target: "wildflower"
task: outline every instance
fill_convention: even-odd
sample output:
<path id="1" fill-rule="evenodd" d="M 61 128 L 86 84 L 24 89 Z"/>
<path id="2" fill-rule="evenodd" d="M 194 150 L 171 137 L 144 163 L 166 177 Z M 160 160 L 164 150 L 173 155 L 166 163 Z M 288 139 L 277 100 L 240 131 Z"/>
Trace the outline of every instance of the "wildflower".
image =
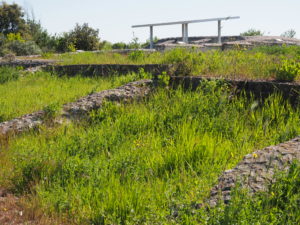
<path id="1" fill-rule="evenodd" d="M 259 156 L 255 153 L 252 154 L 253 158 L 257 158 Z"/>

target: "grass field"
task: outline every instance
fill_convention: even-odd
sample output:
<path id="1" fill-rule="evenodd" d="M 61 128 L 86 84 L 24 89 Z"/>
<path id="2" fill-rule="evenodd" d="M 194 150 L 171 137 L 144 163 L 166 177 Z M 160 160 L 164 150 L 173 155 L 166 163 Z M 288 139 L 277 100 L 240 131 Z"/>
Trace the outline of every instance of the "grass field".
<path id="1" fill-rule="evenodd" d="M 129 54 L 130 55 L 102 52 L 99 53 L 87 52 L 75 54 L 49 55 L 45 56 L 45 58 L 52 58 L 60 61 L 60 64 L 68 65 L 71 64 L 150 64 L 154 63 L 173 64 L 176 68 L 180 67 L 180 75 L 195 75 L 214 76 L 231 78 L 254 79 L 264 79 L 268 80 L 272 79 L 276 79 L 276 68 L 280 66 L 284 60 L 294 60 L 298 62 L 300 61 L 300 46 L 275 46 L 271 47 L 263 46 L 248 50 L 238 49 L 234 50 L 220 51 L 214 50 L 205 52 L 201 52 L 194 49 L 187 50 L 185 49 L 175 49 L 165 52 L 145 53 L 141 51 L 136 51 Z"/>
<path id="2" fill-rule="evenodd" d="M 8 188 L 21 195 L 28 194 L 32 197 L 27 202 L 37 202 L 38 208 L 50 215 L 62 218 L 69 224 L 217 224 L 235 215 L 239 208 L 235 207 L 228 211 L 224 210 L 208 212 L 194 209 L 195 203 L 201 203 L 223 170 L 234 167 L 244 155 L 255 150 L 293 138 L 300 132 L 299 121 L 299 112 L 297 108 L 293 108 L 278 95 L 274 95 L 262 103 L 242 97 L 230 98 L 225 86 L 218 82 L 206 82 L 196 92 L 160 89 L 148 99 L 128 105 L 107 103 L 103 108 L 90 114 L 90 118 L 80 124 L 72 124 L 61 127 L 41 130 L 37 133 L 25 134 L 10 143 L 8 149 L 2 151 L 0 161 L 0 186 Z M 239 214 L 236 224 L 247 224 L 247 214 Z M 241 201 L 250 214 L 262 216 L 250 207 L 249 199 L 248 203 Z"/>
<path id="3" fill-rule="evenodd" d="M 75 100 L 90 93 L 119 86 L 139 78 L 137 74 L 131 74 L 117 77 L 117 76 L 105 78 L 88 78 L 79 76 L 70 78 L 64 77 L 60 77 L 44 72 L 38 72 L 33 74 L 27 73 L 21 73 L 21 71 L 14 71 L 13 74 L 17 73 L 22 74 L 18 79 L 8 80 L 7 82 L 0 84 L 0 122 L 6 121 L 22 115 L 40 110 L 49 105 L 56 104 L 61 106 L 61 105 Z M 0 70 L 0 74 L 7 74 L 8 69 Z"/>

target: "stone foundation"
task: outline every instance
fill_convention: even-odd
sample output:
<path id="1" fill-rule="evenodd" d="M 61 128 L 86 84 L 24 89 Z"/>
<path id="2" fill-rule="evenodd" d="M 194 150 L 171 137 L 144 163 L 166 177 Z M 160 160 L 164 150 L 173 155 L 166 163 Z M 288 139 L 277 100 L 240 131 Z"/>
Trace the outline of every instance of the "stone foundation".
<path id="1" fill-rule="evenodd" d="M 116 64 L 84 64 L 80 65 L 58 65 L 48 66 L 43 69 L 48 72 L 53 72 L 59 75 L 75 76 L 79 74 L 85 76 L 93 77 L 94 76 L 108 76 L 116 74 L 120 75 L 122 74 L 126 74 L 134 72 L 137 73 L 142 69 L 146 72 L 154 75 L 158 75 L 163 72 L 167 72 L 171 69 L 169 65 L 154 64 L 136 65 Z"/>
<path id="2" fill-rule="evenodd" d="M 118 88 L 109 90 L 102 91 L 98 93 L 92 94 L 82 98 L 75 102 L 64 105 L 61 113 L 56 117 L 64 119 L 64 118 L 71 119 L 75 117 L 81 116 L 91 111 L 92 110 L 100 108 L 105 100 L 110 101 L 128 101 L 144 97 L 150 93 L 152 89 L 153 80 L 142 80 L 140 81 L 132 82 Z M 44 119 L 47 114 L 43 111 L 38 111 L 12 120 L 0 123 L 0 138 L 9 136 L 24 132 L 37 127 L 45 122 Z"/>
<path id="3" fill-rule="evenodd" d="M 204 80 L 222 80 L 230 86 L 235 94 L 238 94 L 244 91 L 247 95 L 252 95 L 257 98 L 262 98 L 263 99 L 269 96 L 274 93 L 278 93 L 282 94 L 283 98 L 290 101 L 293 104 L 298 104 L 300 99 L 299 97 L 300 89 L 300 84 L 296 83 L 287 83 L 271 81 L 259 81 L 251 80 L 253 81 L 241 80 L 224 79 L 214 78 L 205 78 L 198 76 L 192 76 L 188 77 L 182 76 L 172 76 L 170 80 L 170 85 L 175 88 L 181 85 L 186 89 L 190 89 L 195 90 L 200 84 Z"/>

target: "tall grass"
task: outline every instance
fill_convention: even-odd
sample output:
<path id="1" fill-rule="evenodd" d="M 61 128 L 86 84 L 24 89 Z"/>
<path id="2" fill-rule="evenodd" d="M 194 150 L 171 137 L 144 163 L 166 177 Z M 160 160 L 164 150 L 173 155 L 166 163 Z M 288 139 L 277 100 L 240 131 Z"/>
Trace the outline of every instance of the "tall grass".
<path id="1" fill-rule="evenodd" d="M 139 51 L 124 55 L 113 53 L 95 53 L 89 52 L 74 54 L 64 54 L 55 56 L 55 59 L 60 60 L 60 64 L 142 64 L 149 64 L 156 63 L 173 64 L 177 72 L 173 75 L 195 75 L 214 76 L 230 78 L 257 79 L 275 79 L 275 70 L 278 65 L 284 59 L 292 57 L 297 58 L 294 53 L 293 55 L 287 54 L 293 50 L 291 49 L 280 51 L 280 47 L 274 48 L 264 48 L 248 51 L 235 49 L 237 50 L 219 51 L 215 50 L 204 52 L 194 49 L 175 49 L 164 52 L 146 53 Z M 270 54 L 269 52 L 273 53 L 273 51 L 279 54 Z"/>
<path id="2" fill-rule="evenodd" d="M 205 211 L 194 209 L 194 203 L 203 201 L 216 181 L 219 174 L 225 169 L 232 168 L 245 154 L 269 145 L 285 141 L 299 134 L 299 110 L 293 108 L 278 95 L 274 95 L 259 105 L 252 99 L 230 97 L 226 87 L 217 82 L 206 82 L 195 92 L 179 90 L 172 91 L 160 89 L 149 99 L 128 105 L 107 103 L 98 111 L 91 113 L 89 120 L 79 125 L 72 125 L 25 135 L 13 141 L 0 159 L 0 185 L 8 187 L 19 194 L 30 193 L 35 197 L 46 212 L 68 218 L 75 224 L 192 224 L 207 223 L 209 216 Z"/>
<path id="3" fill-rule="evenodd" d="M 29 113 L 43 109 L 46 105 L 56 104 L 61 105 L 68 102 L 73 101 L 80 97 L 84 96 L 90 93 L 119 86 L 125 83 L 135 80 L 139 78 L 139 74 L 131 74 L 117 77 L 117 76 L 105 78 L 88 78 L 79 76 L 70 78 L 66 77 L 60 77 L 43 72 L 38 72 L 34 74 L 25 74 L 17 80 L 7 82 L 3 84 L 0 84 L 0 122 L 4 121 Z M 17 74 L 20 74 L 19 70 Z"/>

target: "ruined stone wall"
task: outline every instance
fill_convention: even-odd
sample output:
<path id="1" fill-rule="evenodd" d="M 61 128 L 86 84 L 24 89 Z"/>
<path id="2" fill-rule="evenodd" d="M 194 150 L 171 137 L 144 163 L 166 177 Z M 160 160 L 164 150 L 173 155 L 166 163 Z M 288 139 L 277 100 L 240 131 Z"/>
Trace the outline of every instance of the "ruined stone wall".
<path id="1" fill-rule="evenodd" d="M 84 64 L 80 65 L 56 65 L 44 67 L 45 71 L 57 73 L 59 75 L 63 75 L 74 76 L 78 74 L 85 76 L 107 76 L 115 74 L 127 74 L 133 72 L 139 72 L 142 68 L 146 72 L 154 75 L 158 75 L 165 71 L 168 72 L 170 69 L 170 65 L 152 64 L 139 65 L 113 64 Z"/>
<path id="2" fill-rule="evenodd" d="M 52 60 L 14 60 L 12 61 L 0 61 L 0 68 L 1 66 L 16 67 L 21 67 L 25 69 L 35 67 L 43 66 L 48 65 L 56 62 Z"/>
<path id="3" fill-rule="evenodd" d="M 92 110 L 100 108 L 105 100 L 112 101 L 128 101 L 144 97 L 150 93 L 153 88 L 153 80 L 139 80 L 141 81 L 132 82 L 115 89 L 107 90 L 92 94 L 82 98 L 72 103 L 69 103 L 63 106 L 62 112 L 56 117 L 59 119 L 73 119 L 88 113 Z M 12 120 L 0 123 L 0 138 L 9 136 L 24 132 L 37 127 L 45 122 L 46 112 L 42 111 L 36 112 L 19 117 Z"/>
<path id="4" fill-rule="evenodd" d="M 298 104 L 300 100 L 299 96 L 300 90 L 300 84 L 296 83 L 287 83 L 267 81 L 257 81 L 253 80 L 251 81 L 243 80 L 221 79 L 230 86 L 235 94 L 240 94 L 238 93 L 244 92 L 249 95 L 252 95 L 257 98 L 265 98 L 269 96 L 274 93 L 278 93 L 282 94 L 283 98 L 289 100 L 293 104 Z M 175 88 L 181 85 L 186 89 L 190 88 L 194 90 L 198 87 L 203 80 L 221 80 L 218 78 L 205 78 L 198 76 L 182 77 L 184 76 L 172 76 L 170 80 L 170 85 Z"/>

